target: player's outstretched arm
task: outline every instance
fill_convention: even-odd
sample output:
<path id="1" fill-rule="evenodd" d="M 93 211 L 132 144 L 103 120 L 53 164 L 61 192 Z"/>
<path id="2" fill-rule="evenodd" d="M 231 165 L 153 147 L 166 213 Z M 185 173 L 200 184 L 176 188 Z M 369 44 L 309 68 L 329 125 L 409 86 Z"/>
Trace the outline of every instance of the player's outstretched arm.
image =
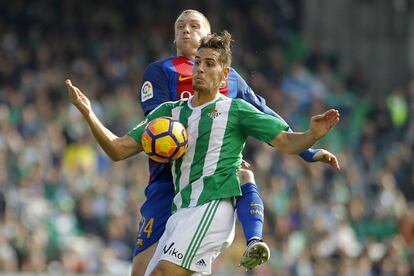
<path id="1" fill-rule="evenodd" d="M 77 87 L 73 85 L 69 79 L 65 81 L 65 82 L 69 96 L 72 102 L 82 114 L 89 126 L 96 140 L 109 157 L 114 161 L 119 161 L 142 151 L 142 146 L 136 142 L 133 138 L 127 135 L 119 137 L 114 134 L 103 125 L 96 116 L 93 111 L 89 100 Z"/>
<path id="2" fill-rule="evenodd" d="M 272 140 L 270 144 L 289 154 L 296 154 L 304 150 L 309 148 L 320 139 L 324 136 L 339 122 L 340 116 L 338 111 L 334 109 L 331 109 L 320 115 L 312 116 L 310 124 L 310 129 L 305 132 L 289 132 L 283 131 Z"/>
<path id="3" fill-rule="evenodd" d="M 248 102 L 264 113 L 271 115 L 286 123 L 286 121 L 275 111 L 268 107 L 264 98 L 257 94 L 252 90 L 241 76 L 234 70 L 233 71 L 237 78 L 237 84 L 238 82 L 237 91 L 237 98 L 241 98 Z M 334 164 L 326 159 L 321 159 L 320 156 L 326 156 L 326 152 L 322 149 L 316 149 L 310 148 L 306 149 L 298 154 L 304 161 L 309 162 L 314 162 L 318 161 L 326 163 L 333 166 Z M 289 125 L 289 132 L 293 131 Z"/>

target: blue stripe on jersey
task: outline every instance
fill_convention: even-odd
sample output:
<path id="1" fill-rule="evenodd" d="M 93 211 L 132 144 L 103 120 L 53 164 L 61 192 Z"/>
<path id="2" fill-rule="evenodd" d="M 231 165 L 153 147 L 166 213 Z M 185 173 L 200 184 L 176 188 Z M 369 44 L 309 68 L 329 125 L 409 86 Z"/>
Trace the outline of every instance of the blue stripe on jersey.
<path id="1" fill-rule="evenodd" d="M 238 77 L 234 69 L 232 67 L 231 69 L 227 79 L 228 89 L 228 93 L 227 97 L 232 98 L 236 98 L 238 93 Z"/>
<path id="2" fill-rule="evenodd" d="M 175 57 L 172 57 L 163 64 L 163 69 L 168 77 L 168 85 L 170 92 L 170 100 L 174 100 L 177 99 L 177 89 L 178 79 L 178 75 L 175 69 L 174 65 L 172 61 Z"/>

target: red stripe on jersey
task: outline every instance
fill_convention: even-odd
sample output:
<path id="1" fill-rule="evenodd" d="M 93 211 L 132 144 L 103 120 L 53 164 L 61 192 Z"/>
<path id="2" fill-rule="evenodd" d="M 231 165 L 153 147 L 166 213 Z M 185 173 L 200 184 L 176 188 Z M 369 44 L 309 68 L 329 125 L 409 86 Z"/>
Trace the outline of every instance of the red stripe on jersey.
<path id="1" fill-rule="evenodd" d="M 178 75 L 177 82 L 177 98 L 176 100 L 187 98 L 194 94 L 194 92 L 192 86 L 192 65 L 189 59 L 181 57 L 178 57 L 171 60 L 175 68 Z"/>

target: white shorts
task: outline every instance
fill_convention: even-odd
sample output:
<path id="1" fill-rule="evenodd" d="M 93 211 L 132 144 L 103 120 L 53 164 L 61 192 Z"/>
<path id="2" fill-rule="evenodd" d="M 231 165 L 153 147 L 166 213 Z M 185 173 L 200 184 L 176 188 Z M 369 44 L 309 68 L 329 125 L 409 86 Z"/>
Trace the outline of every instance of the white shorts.
<path id="1" fill-rule="evenodd" d="M 204 274 L 211 274 L 211 264 L 223 250 L 230 246 L 234 239 L 235 217 L 235 210 L 231 199 L 224 200 L 215 200 L 200 206 L 179 209 L 167 220 L 166 229 L 160 240 L 155 252 L 146 270 L 145 275 L 149 275 L 160 260 L 165 260 L 173 263 L 192 271 Z"/>

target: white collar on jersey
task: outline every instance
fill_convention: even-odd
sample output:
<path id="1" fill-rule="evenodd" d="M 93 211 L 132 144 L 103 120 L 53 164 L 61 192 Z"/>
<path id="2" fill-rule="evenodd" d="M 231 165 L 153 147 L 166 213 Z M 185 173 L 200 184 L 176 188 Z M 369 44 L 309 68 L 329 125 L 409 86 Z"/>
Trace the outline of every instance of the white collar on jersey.
<path id="1" fill-rule="evenodd" d="M 195 106 L 197 107 L 192 106 L 192 100 L 194 96 L 194 95 L 188 98 L 188 99 L 187 103 L 189 108 L 192 109 L 201 109 L 210 104 L 216 101 L 223 96 L 222 95 L 221 93 L 217 93 L 216 97 L 214 99 L 199 106 Z"/>

